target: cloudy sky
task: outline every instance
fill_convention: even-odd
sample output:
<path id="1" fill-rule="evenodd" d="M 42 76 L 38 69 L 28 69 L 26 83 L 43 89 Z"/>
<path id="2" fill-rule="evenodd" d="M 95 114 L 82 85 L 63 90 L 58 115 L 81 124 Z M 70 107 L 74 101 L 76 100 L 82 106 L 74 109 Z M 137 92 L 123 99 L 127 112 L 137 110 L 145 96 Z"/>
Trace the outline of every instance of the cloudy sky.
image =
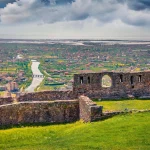
<path id="1" fill-rule="evenodd" d="M 47 38 L 45 39 L 52 38 L 58 39 L 63 38 L 79 38 L 114 39 L 131 39 L 146 40 L 150 40 L 150 0 L 0 0 L 0 38 L 42 38 L 40 39 Z"/>

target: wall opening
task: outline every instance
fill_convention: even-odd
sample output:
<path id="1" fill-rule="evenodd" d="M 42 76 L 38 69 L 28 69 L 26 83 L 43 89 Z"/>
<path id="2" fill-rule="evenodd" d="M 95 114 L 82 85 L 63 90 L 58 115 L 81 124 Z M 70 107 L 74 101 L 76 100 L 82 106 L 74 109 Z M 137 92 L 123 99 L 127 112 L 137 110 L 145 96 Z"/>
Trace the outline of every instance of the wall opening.
<path id="1" fill-rule="evenodd" d="M 110 76 L 106 75 L 105 74 L 102 78 L 102 87 L 107 88 L 108 88 L 112 86 L 112 80 Z"/>
<path id="2" fill-rule="evenodd" d="M 120 75 L 120 82 L 123 82 L 123 75 Z"/>
<path id="3" fill-rule="evenodd" d="M 88 78 L 88 84 L 90 84 L 91 83 L 90 78 L 89 76 Z"/>
<path id="4" fill-rule="evenodd" d="M 140 74 L 138 78 L 139 82 L 142 82 L 142 76 Z"/>
<path id="5" fill-rule="evenodd" d="M 80 84 L 83 84 L 83 77 L 80 77 Z"/>
<path id="6" fill-rule="evenodd" d="M 133 85 L 134 81 L 134 77 L 132 75 L 130 79 L 131 85 Z"/>

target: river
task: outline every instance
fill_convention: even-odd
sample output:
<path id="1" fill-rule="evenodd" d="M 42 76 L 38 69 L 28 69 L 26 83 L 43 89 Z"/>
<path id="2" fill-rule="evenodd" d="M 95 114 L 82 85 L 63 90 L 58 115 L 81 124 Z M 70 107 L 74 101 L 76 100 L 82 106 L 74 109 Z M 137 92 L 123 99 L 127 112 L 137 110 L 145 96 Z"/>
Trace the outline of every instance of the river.
<path id="1" fill-rule="evenodd" d="M 43 80 L 45 78 L 41 77 L 43 78 L 35 77 L 34 77 L 30 86 L 25 89 L 25 92 L 34 92 L 34 91 L 39 84 L 40 86 L 40 84 Z M 33 75 L 44 75 L 40 72 L 39 68 L 40 62 L 36 61 L 37 60 L 32 60 L 31 70 L 32 70 Z"/>

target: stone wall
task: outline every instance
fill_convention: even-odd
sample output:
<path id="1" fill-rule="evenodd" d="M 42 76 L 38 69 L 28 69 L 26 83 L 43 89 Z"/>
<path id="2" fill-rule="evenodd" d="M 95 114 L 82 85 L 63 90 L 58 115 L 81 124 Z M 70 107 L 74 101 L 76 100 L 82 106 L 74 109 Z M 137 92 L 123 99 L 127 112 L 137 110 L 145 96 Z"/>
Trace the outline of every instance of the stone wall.
<path id="1" fill-rule="evenodd" d="M 87 97 L 83 96 L 80 96 L 79 99 L 79 111 L 80 115 L 79 115 L 81 120 L 86 121 L 84 122 L 89 122 L 93 121 L 98 120 L 101 118 L 102 114 L 102 108 L 104 107 L 100 106 L 97 106 L 96 103 L 95 103 Z"/>
<path id="2" fill-rule="evenodd" d="M 46 101 L 61 100 L 66 100 L 75 99 L 78 97 L 71 91 L 42 91 L 44 92 L 40 92 L 28 93 L 21 95 L 23 96 L 18 97 L 18 101 L 20 102 L 27 101 Z"/>
<path id="3" fill-rule="evenodd" d="M 8 97 L 6 98 L 0 98 L 0 105 L 3 105 L 13 103 L 13 98 L 12 97 Z"/>
<path id="4" fill-rule="evenodd" d="M 100 72 L 102 73 L 97 73 L 79 74 L 75 74 L 74 77 L 74 81 L 73 90 L 74 94 L 78 95 L 83 95 L 87 96 L 91 98 L 96 98 L 100 99 L 101 98 L 106 99 L 110 99 L 127 98 L 132 95 L 135 97 L 141 97 L 146 96 L 150 97 L 150 72 L 140 72 L 136 73 L 110 72 Z M 107 75 L 111 78 L 112 82 L 112 86 L 107 88 L 108 87 L 102 87 L 102 79 L 104 75 Z"/>
<path id="5" fill-rule="evenodd" d="M 76 121 L 80 119 L 84 120 L 85 122 L 89 122 L 102 119 L 110 115 L 102 113 L 102 106 L 98 106 L 92 101 L 88 98 L 107 99 L 115 99 L 133 97 L 150 97 L 150 72 L 127 73 L 107 72 L 103 72 L 99 73 L 79 74 L 74 75 L 73 91 L 49 91 L 30 93 L 25 93 L 17 98 L 18 104 L 11 104 L 14 100 L 11 98 L 0 98 L 0 125 L 12 125 L 26 123 L 37 123 L 41 122 L 52 123 L 56 123 L 71 122 Z M 106 74 L 111 78 L 112 82 L 112 87 L 102 87 L 102 79 Z M 74 100 L 78 98 L 80 100 Z"/>
<path id="6" fill-rule="evenodd" d="M 68 100 L 66 101 L 59 101 L 49 102 L 45 101 L 41 102 L 24 102 L 16 104 L 11 104 L 0 106 L 0 126 L 5 125 L 15 125 L 25 123 L 45 123 L 43 122 L 50 123 L 56 123 L 73 122 L 77 120 L 79 120 L 79 105 L 78 101 L 74 100 Z"/>

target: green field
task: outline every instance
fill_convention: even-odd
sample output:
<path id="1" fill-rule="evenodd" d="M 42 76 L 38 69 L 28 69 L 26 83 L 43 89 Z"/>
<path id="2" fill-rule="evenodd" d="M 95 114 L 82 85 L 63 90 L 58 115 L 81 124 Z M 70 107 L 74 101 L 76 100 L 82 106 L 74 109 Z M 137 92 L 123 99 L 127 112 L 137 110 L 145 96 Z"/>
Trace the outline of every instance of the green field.
<path id="1" fill-rule="evenodd" d="M 109 101 L 104 100 L 102 101 L 96 101 L 97 104 L 103 106 L 103 110 L 106 111 L 121 111 L 134 109 L 137 110 L 141 110 L 150 109 L 150 100 L 117 100 L 111 101 L 113 100 Z"/>
<path id="2" fill-rule="evenodd" d="M 102 121 L 90 123 L 77 122 L 75 123 L 58 125 L 40 126 L 34 126 L 18 128 L 8 129 L 4 130 L 0 130 L 0 150 L 150 150 L 150 113 L 136 113 L 138 114 L 133 114 L 121 115 Z"/>

